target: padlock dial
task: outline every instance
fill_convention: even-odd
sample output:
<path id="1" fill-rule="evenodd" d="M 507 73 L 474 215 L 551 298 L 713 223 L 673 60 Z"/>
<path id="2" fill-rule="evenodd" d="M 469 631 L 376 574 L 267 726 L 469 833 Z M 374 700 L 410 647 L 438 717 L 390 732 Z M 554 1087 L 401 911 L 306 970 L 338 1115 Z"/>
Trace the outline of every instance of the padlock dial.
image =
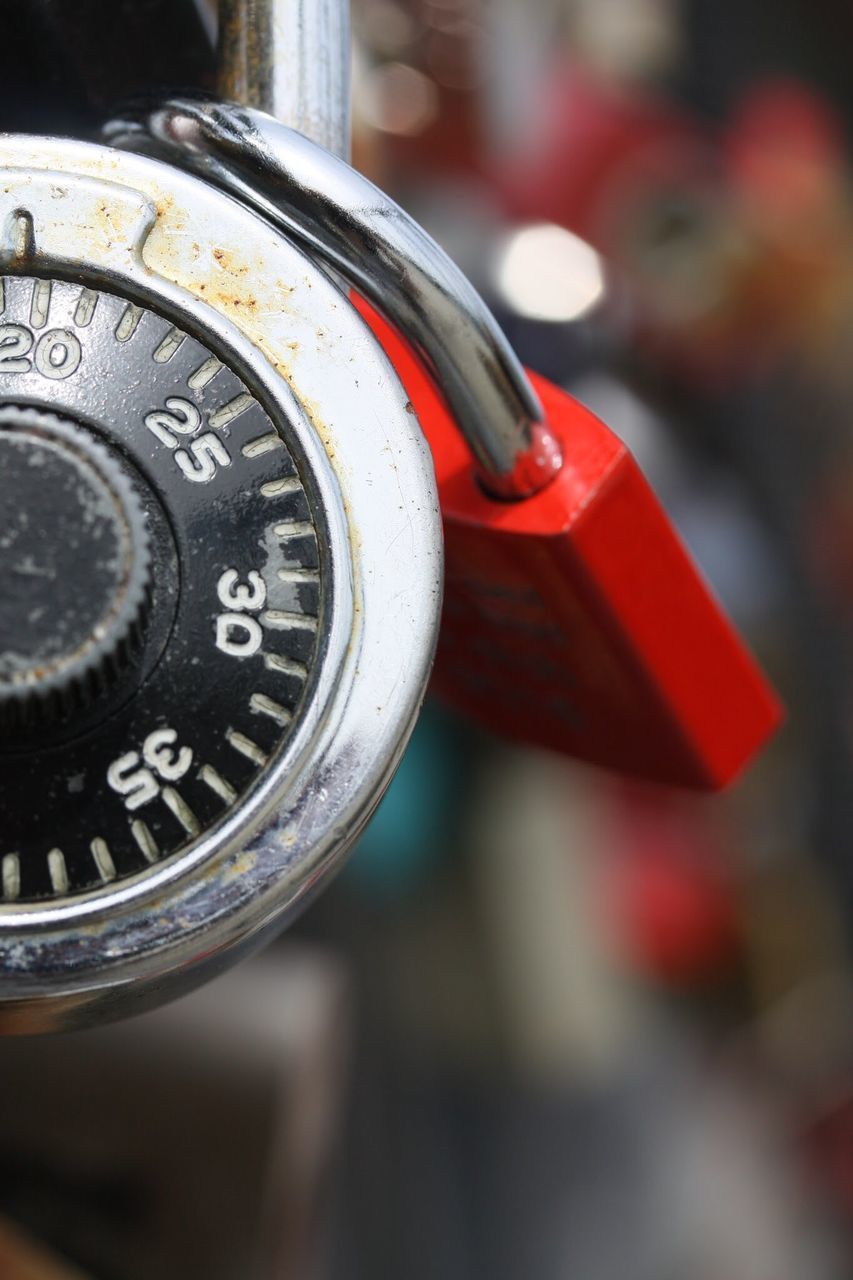
<path id="1" fill-rule="evenodd" d="M 311 502 L 285 434 L 219 352 L 146 307 L 63 280 L 7 276 L 3 281 L 0 345 L 0 808 L 0 881 L 4 903 L 55 900 L 98 891 L 144 873 L 186 848 L 245 799 L 294 730 L 311 684 L 321 629 L 327 580 L 322 515 Z"/>
<path id="2" fill-rule="evenodd" d="M 142 645 L 151 591 L 149 543 L 144 508 L 116 462 L 90 434 L 62 418 L 31 407 L 0 404 L 0 553 L 0 583 L 0 736 L 6 741 L 70 716 L 131 672 Z"/>

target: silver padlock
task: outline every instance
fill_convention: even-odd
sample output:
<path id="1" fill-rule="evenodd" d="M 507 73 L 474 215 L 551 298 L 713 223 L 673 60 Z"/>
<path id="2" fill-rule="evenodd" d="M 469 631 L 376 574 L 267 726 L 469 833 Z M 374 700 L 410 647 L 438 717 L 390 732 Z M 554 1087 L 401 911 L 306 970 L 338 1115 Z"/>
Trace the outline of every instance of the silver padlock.
<path id="1" fill-rule="evenodd" d="M 160 162 L 85 143 L 7 135 L 0 143 L 0 582 L 0 949 L 0 1030 L 25 1031 L 65 1027 L 147 1006 L 200 981 L 281 927 L 338 864 L 374 809 L 400 758 L 424 694 L 438 628 L 442 566 L 440 520 L 429 452 L 392 367 L 346 297 L 316 264 L 262 218 L 197 178 Z"/>

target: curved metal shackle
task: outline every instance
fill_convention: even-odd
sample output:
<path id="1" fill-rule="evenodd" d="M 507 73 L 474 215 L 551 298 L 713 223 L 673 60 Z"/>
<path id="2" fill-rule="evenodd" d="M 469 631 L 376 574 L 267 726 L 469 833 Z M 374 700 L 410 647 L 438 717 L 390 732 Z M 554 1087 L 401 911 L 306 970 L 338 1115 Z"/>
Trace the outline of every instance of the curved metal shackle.
<path id="1" fill-rule="evenodd" d="M 112 145 L 158 157 L 198 174 L 254 209 L 336 271 L 408 338 L 444 397 L 476 460 L 482 485 L 495 497 L 518 500 L 542 490 L 563 465 L 561 445 L 548 426 L 536 393 L 491 312 L 460 269 L 414 219 L 356 170 L 300 133 L 251 108 L 183 95 L 129 110 L 104 128 L 104 139 Z"/>

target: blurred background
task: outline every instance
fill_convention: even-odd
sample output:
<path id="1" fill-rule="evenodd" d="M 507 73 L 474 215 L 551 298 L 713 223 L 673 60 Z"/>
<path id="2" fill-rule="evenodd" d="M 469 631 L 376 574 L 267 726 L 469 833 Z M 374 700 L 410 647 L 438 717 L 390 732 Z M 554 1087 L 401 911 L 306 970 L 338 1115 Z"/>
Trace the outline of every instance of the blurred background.
<path id="1" fill-rule="evenodd" d="M 54 1040 L 0 1044 L 0 1276 L 342 1280 L 831 1280 L 853 1275 L 853 738 L 853 78 L 853 7 L 837 0 L 355 0 L 355 162 L 423 223 L 477 283 L 525 362 L 573 392 L 629 444 L 708 578 L 780 689 L 789 711 L 787 727 L 735 790 L 710 800 L 646 787 L 490 738 L 431 703 L 389 795 L 344 874 L 276 946 L 194 997 L 125 1025 Z M 7 34 L 1 109 L 4 127 L 91 134 L 111 103 L 146 85 L 212 84 L 214 15 L 202 3 L 34 0 Z"/>

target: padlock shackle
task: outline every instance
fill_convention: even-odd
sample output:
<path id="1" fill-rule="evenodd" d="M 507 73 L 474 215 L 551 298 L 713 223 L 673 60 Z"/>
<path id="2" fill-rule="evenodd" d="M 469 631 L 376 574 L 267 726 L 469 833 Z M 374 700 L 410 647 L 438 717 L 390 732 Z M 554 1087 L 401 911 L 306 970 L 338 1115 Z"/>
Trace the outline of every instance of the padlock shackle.
<path id="1" fill-rule="evenodd" d="M 106 141 L 192 169 L 260 213 L 337 272 L 405 335 L 442 393 L 471 450 L 486 491 L 501 499 L 524 498 L 544 488 L 560 470 L 563 461 L 561 445 L 548 426 L 537 394 L 490 310 L 459 268 L 414 219 L 362 175 L 306 137 L 265 114 L 248 108 L 184 96 L 127 111 L 103 130 Z"/>
<path id="2" fill-rule="evenodd" d="M 218 87 L 224 99 L 265 111 L 344 159 L 349 159 L 351 139 L 350 74 L 351 61 L 349 0 L 218 0 Z"/>

